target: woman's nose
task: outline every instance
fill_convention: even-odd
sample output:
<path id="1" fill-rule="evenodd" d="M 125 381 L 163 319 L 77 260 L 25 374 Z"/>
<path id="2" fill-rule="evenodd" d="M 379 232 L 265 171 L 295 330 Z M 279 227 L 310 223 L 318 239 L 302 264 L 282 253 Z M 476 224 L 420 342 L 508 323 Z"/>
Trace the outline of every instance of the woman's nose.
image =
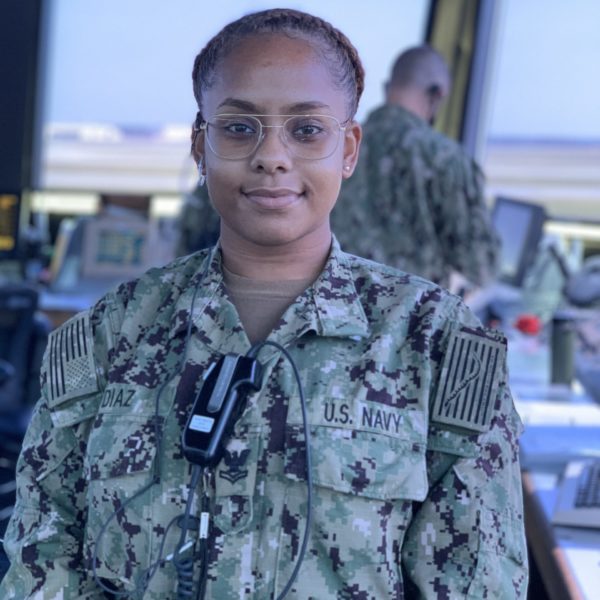
<path id="1" fill-rule="evenodd" d="M 261 138 L 257 147 L 251 157 L 251 165 L 253 169 L 263 170 L 267 172 L 274 172 L 278 170 L 289 170 L 292 165 L 292 156 L 283 136 L 283 131 L 281 126 L 263 126 Z"/>

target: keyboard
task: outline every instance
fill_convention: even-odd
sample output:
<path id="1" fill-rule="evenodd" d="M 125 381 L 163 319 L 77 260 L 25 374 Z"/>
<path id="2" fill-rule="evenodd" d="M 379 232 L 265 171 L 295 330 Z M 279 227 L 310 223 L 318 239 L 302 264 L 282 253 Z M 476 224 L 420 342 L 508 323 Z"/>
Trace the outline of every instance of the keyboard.
<path id="1" fill-rule="evenodd" d="M 553 511 L 552 520 L 553 524 L 590 528 L 600 528 L 600 458 L 574 459 L 567 464 L 563 473 L 562 479 L 559 483 L 559 493 L 557 503 Z"/>

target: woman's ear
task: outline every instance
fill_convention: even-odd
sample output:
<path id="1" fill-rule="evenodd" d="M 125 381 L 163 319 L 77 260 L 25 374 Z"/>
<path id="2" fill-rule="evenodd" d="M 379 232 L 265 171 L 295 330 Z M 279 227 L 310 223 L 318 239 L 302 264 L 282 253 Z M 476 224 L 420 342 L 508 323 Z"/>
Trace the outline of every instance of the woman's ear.
<path id="1" fill-rule="evenodd" d="M 200 157 L 204 155 L 204 131 L 200 130 L 193 126 L 192 129 L 192 133 L 191 137 L 192 141 L 191 148 L 191 153 L 195 163 L 197 164 L 200 159 Z"/>
<path id="2" fill-rule="evenodd" d="M 343 168 L 342 175 L 345 178 L 349 178 L 354 171 L 359 154 L 360 143 L 362 138 L 362 129 L 359 123 L 353 120 L 346 128 L 344 134 Z"/>

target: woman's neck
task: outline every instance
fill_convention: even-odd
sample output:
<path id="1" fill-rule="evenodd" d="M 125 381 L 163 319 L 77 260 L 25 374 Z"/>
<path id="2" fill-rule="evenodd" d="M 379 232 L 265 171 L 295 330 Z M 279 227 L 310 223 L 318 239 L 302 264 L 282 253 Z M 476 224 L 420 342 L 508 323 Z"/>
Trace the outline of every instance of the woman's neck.
<path id="1" fill-rule="evenodd" d="M 322 270 L 330 251 L 331 243 L 331 233 L 328 229 L 327 236 L 322 232 L 314 236 L 282 245 L 264 246 L 241 239 L 222 228 L 220 240 L 224 264 L 229 271 L 240 276 L 263 281 L 297 280 L 317 277 Z"/>

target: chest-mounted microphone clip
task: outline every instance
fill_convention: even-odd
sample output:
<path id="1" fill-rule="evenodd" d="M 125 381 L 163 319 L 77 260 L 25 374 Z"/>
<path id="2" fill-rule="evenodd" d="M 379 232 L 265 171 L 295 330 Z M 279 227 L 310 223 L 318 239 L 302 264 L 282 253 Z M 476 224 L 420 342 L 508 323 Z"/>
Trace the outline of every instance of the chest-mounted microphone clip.
<path id="1" fill-rule="evenodd" d="M 190 462 L 203 466 L 212 467 L 216 465 L 222 456 L 226 443 L 233 429 L 234 424 L 241 414 L 246 404 L 246 393 L 260 390 L 262 375 L 262 365 L 254 358 L 238 355 L 228 354 L 221 357 L 205 374 L 203 384 L 196 397 L 182 436 L 182 444 L 184 455 Z"/>

